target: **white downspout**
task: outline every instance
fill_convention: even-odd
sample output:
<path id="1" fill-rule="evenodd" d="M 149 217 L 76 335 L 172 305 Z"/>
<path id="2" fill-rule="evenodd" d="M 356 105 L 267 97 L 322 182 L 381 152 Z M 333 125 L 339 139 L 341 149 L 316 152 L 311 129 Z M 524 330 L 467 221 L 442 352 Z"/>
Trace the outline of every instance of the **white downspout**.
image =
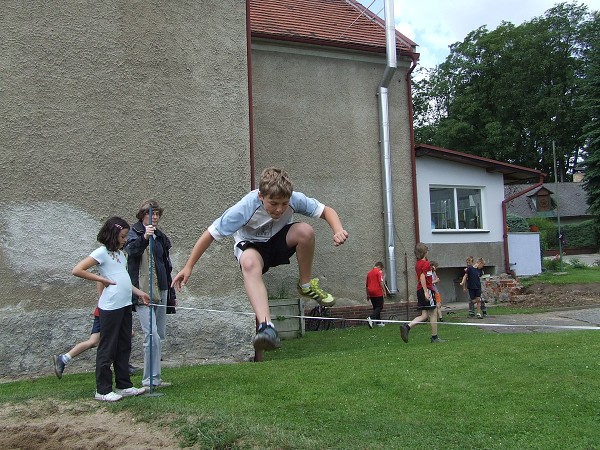
<path id="1" fill-rule="evenodd" d="M 390 292 L 394 294 L 398 292 L 397 284 L 395 239 L 394 234 L 395 227 L 393 213 L 391 165 L 389 110 L 388 88 L 397 67 L 396 44 L 396 34 L 395 30 L 393 0 L 384 0 L 384 6 L 387 62 L 383 77 L 377 91 L 379 106 L 380 130 L 380 141 L 382 172 L 385 244 L 386 248 L 386 278 Z"/>

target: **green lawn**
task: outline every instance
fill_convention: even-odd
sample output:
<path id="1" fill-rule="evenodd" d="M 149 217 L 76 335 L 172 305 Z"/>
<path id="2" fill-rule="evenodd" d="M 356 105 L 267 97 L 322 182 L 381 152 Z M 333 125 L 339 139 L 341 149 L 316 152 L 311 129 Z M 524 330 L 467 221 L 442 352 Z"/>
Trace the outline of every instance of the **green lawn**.
<path id="1" fill-rule="evenodd" d="M 564 264 L 562 270 L 548 270 L 538 275 L 529 277 L 521 277 L 520 280 L 524 286 L 529 286 L 536 283 L 541 283 L 556 284 L 560 285 L 565 284 L 579 284 L 600 283 L 600 267 L 596 266 L 579 266 L 575 267 L 568 264 Z"/>
<path id="2" fill-rule="evenodd" d="M 175 430 L 183 445 L 219 449 L 411 449 L 592 449 L 600 447 L 600 359 L 600 331 L 500 334 L 471 327 L 441 325 L 439 334 L 449 342 L 433 345 L 429 343 L 430 325 L 421 325 L 411 332 L 409 345 L 401 342 L 397 325 L 369 330 L 366 326 L 323 332 L 313 332 L 300 339 L 284 341 L 283 349 L 267 354 L 264 362 L 163 369 L 163 376 L 175 385 L 165 390 L 165 396 L 129 398 L 106 407 L 114 411 L 127 410 L 153 424 L 169 416 L 168 426 Z M 61 380 L 52 377 L 0 385 L 0 403 L 52 398 L 73 400 L 90 399 L 94 391 L 94 374 L 67 375 Z"/>

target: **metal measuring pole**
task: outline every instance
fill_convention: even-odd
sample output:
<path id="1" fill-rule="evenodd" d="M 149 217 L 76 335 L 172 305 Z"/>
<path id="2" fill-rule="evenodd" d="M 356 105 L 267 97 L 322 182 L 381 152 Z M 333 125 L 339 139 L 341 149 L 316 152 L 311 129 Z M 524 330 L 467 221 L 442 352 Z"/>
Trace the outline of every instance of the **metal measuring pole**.
<path id="1" fill-rule="evenodd" d="M 149 365 L 150 389 L 150 396 L 159 396 L 164 395 L 161 393 L 154 393 L 152 364 L 153 360 L 152 350 L 153 344 L 153 302 L 152 298 L 153 280 L 153 246 L 154 234 L 149 240 L 149 295 L 150 299 L 149 312 Z M 149 225 L 152 225 L 152 208 L 150 205 L 149 210 Z"/>
<path id="2" fill-rule="evenodd" d="M 151 395 L 153 391 L 153 374 L 152 370 L 153 364 L 152 356 L 153 340 L 153 319 L 153 308 L 152 306 L 153 300 L 152 292 L 153 286 L 153 237 L 152 235 L 149 240 L 149 295 L 150 299 L 149 312 L 149 364 L 150 390 Z M 152 225 L 152 208 L 150 205 L 149 210 L 149 225 Z"/>

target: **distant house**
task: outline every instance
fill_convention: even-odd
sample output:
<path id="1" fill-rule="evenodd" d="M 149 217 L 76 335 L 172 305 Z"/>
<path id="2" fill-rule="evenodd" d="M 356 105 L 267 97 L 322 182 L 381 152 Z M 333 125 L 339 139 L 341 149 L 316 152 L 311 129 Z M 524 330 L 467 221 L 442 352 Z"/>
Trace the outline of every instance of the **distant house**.
<path id="1" fill-rule="evenodd" d="M 416 164 L 416 186 L 418 210 L 418 239 L 430 247 L 430 258 L 439 262 L 442 296 L 448 301 L 461 299 L 463 295 L 456 282 L 460 276 L 467 256 L 482 257 L 486 262 L 485 271 L 490 274 L 510 271 L 508 243 L 505 231 L 505 186 L 516 184 L 521 187 L 514 194 L 522 193 L 533 184 L 523 185 L 524 181 L 541 182 L 543 175 L 540 171 L 448 149 L 421 144 L 415 146 Z"/>
<path id="2" fill-rule="evenodd" d="M 555 221 L 559 215 L 562 224 L 571 223 L 577 223 L 594 217 L 589 211 L 586 194 L 582 182 L 562 182 L 560 183 L 545 183 L 523 196 L 518 197 L 507 203 L 507 212 L 526 218 L 543 217 Z M 518 184 L 505 187 L 505 196 L 508 197 L 524 189 L 528 185 Z"/>

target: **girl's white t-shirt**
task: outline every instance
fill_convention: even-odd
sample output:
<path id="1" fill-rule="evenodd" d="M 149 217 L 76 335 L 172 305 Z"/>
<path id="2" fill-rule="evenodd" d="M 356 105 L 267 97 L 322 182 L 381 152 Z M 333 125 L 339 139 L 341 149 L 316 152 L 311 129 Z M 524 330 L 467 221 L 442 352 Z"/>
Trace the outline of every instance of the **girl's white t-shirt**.
<path id="1" fill-rule="evenodd" d="M 91 252 L 90 256 L 98 262 L 98 270 L 102 276 L 116 283 L 115 285 L 110 285 L 103 290 L 98 303 L 99 308 L 105 310 L 116 310 L 128 306 L 132 304 L 132 286 L 131 279 L 127 270 L 127 262 L 125 253 L 121 250 L 115 252 L 109 251 L 104 245 Z"/>

